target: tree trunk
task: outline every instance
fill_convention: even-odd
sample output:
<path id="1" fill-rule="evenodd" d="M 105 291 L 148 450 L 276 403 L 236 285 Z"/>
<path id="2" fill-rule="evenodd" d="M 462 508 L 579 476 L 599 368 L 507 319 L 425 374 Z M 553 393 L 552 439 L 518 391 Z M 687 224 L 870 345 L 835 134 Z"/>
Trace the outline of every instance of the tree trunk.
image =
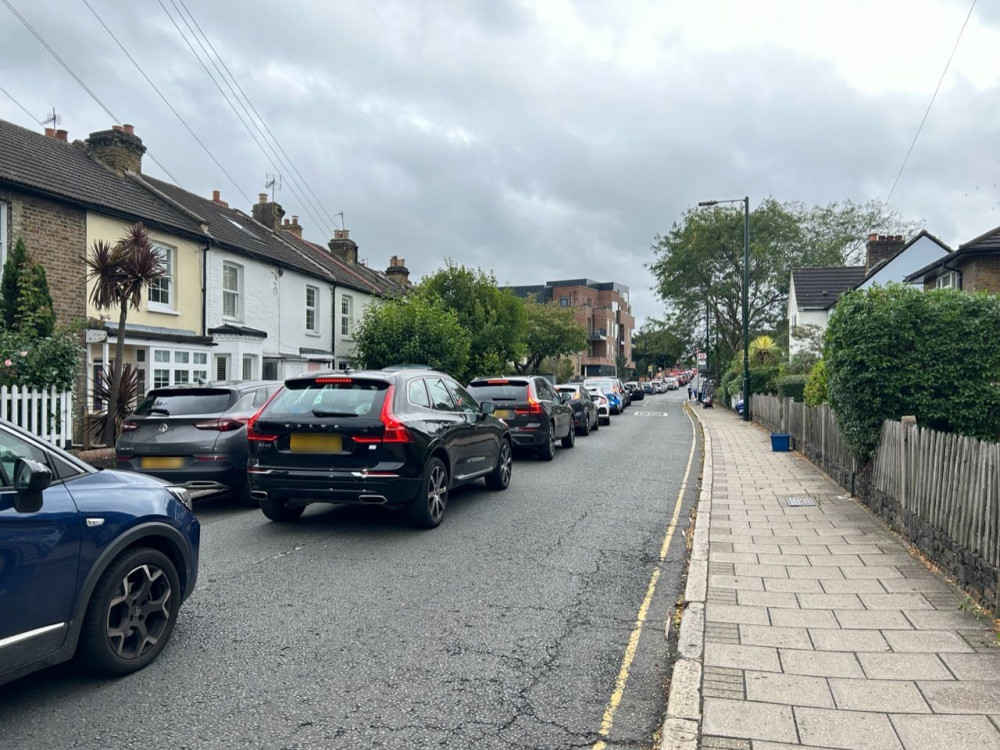
<path id="1" fill-rule="evenodd" d="M 112 364 L 111 377 L 111 386 L 103 437 L 104 444 L 109 447 L 114 445 L 116 437 L 116 420 L 119 403 L 119 395 L 121 387 L 122 367 L 122 361 L 124 354 L 124 346 L 125 328 L 127 316 L 127 303 L 123 300 L 121 304 L 114 359 Z"/>

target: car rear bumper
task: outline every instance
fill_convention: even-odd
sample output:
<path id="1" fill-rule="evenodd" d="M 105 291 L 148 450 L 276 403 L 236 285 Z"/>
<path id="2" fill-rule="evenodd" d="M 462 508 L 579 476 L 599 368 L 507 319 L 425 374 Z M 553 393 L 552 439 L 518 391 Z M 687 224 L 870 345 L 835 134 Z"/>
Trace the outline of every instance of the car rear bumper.
<path id="1" fill-rule="evenodd" d="M 251 492 L 259 498 L 259 493 L 296 502 L 322 502 L 343 504 L 405 505 L 416 497 L 420 489 L 422 479 L 418 477 L 406 477 L 387 472 L 345 471 L 323 471 L 262 467 L 251 467 L 248 476 Z"/>
<path id="2" fill-rule="evenodd" d="M 510 432 L 513 445 L 516 447 L 538 447 L 546 444 L 549 439 L 549 435 L 548 430 L 540 428 L 535 429 L 521 428 L 520 429 L 512 427 Z"/>
<path id="3" fill-rule="evenodd" d="M 229 456 L 220 455 L 208 460 L 198 460 L 191 457 L 184 457 L 182 467 L 177 469 L 153 468 L 142 468 L 140 457 L 134 456 L 128 458 L 118 457 L 115 465 L 118 470 L 135 472 L 157 477 L 172 484 L 184 487 L 196 498 L 239 489 L 247 482 L 245 457 L 239 466 L 235 462 L 240 460 Z"/>

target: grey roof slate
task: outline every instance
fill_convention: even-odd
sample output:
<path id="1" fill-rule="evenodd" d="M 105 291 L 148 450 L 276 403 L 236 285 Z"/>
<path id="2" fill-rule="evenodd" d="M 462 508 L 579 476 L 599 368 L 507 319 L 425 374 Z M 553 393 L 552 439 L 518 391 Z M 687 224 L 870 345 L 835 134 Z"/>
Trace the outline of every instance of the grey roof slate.
<path id="1" fill-rule="evenodd" d="M 797 305 L 801 309 L 826 309 L 834 305 L 841 295 L 861 283 L 865 277 L 865 268 L 861 266 L 845 266 L 837 267 L 801 268 L 792 270 Z"/>
<path id="2" fill-rule="evenodd" d="M 0 183 L 69 202 L 82 207 L 133 221 L 142 221 L 147 225 L 191 236 L 202 236 L 201 228 L 195 220 L 149 191 L 128 177 L 119 175 L 90 157 L 83 146 L 31 131 L 0 119 Z"/>
<path id="3" fill-rule="evenodd" d="M 402 288 L 384 274 L 361 264 L 350 264 L 333 255 L 329 250 L 317 244 L 299 237 L 291 232 L 281 231 L 282 236 L 313 260 L 322 265 L 333 277 L 338 284 L 381 296 L 389 296 L 402 294 Z"/>

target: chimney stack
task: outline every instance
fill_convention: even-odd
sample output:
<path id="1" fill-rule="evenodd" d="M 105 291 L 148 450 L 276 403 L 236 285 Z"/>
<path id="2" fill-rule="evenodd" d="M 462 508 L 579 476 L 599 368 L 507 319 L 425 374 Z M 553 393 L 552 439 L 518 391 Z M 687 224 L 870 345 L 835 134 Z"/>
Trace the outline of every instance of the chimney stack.
<path id="1" fill-rule="evenodd" d="M 103 164 L 119 174 L 123 174 L 128 171 L 141 173 L 141 161 L 143 155 L 147 150 L 139 137 L 134 134 L 134 127 L 130 125 L 120 126 L 116 125 L 111 130 L 92 132 L 86 142 L 88 153 Z M 66 131 L 57 131 L 56 137 L 63 139 L 59 133 Z"/>
<path id="2" fill-rule="evenodd" d="M 358 256 L 358 247 L 356 243 L 349 238 L 349 230 L 343 229 L 335 229 L 333 238 L 328 243 L 328 247 L 333 255 L 350 264 L 356 264 Z"/>
<path id="3" fill-rule="evenodd" d="M 867 275 L 878 264 L 891 258 L 899 252 L 905 244 L 903 235 L 880 235 L 873 233 L 868 236 L 866 248 L 866 260 L 865 271 Z"/>
<path id="4" fill-rule="evenodd" d="M 410 284 L 409 279 L 409 271 L 405 265 L 405 260 L 396 256 L 392 256 L 389 262 L 389 266 L 386 270 L 386 276 L 404 289 L 409 288 Z"/>
<path id="5" fill-rule="evenodd" d="M 55 137 L 56 133 L 55 129 L 54 128 L 46 127 L 45 130 L 45 136 L 48 137 Z"/>
<path id="6" fill-rule="evenodd" d="M 228 208 L 229 206 L 228 202 L 221 200 L 221 194 L 219 190 L 213 190 L 212 195 L 212 201 L 217 204 L 223 207 Z"/>
<path id="7" fill-rule="evenodd" d="M 64 142 L 68 142 L 68 131 L 64 129 L 59 129 L 55 131 L 55 137 L 60 140 Z"/>
<path id="8" fill-rule="evenodd" d="M 291 233 L 300 238 L 302 237 L 302 226 L 299 224 L 297 215 L 293 215 L 290 221 L 285 219 L 281 229 Z"/>
<path id="9" fill-rule="evenodd" d="M 252 207 L 252 215 L 255 220 L 272 230 L 276 232 L 282 228 L 281 221 L 285 213 L 280 204 L 269 202 L 267 193 L 259 193 L 259 202 Z"/>

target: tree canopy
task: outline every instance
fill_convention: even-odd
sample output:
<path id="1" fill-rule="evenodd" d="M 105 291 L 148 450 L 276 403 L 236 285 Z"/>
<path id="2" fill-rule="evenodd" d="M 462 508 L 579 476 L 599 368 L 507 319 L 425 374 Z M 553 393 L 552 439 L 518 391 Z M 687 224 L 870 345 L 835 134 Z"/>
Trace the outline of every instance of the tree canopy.
<path id="1" fill-rule="evenodd" d="M 689 351 L 687 342 L 683 339 L 663 321 L 650 318 L 634 336 L 632 353 L 638 375 L 646 376 L 651 372 L 655 373 L 661 368 L 671 368 L 681 362 Z"/>
<path id="2" fill-rule="evenodd" d="M 587 345 L 587 337 L 586 328 L 575 320 L 573 308 L 562 307 L 554 303 L 539 303 L 532 297 L 524 301 L 525 319 L 524 344 L 525 358 L 514 363 L 515 370 L 520 374 L 537 373 L 543 361 L 575 353 L 585 349 Z"/>
<path id="3" fill-rule="evenodd" d="M 14 244 L 3 267 L 3 277 L 0 286 L 0 313 L 4 327 L 9 330 L 22 332 L 30 338 L 46 338 L 54 332 L 56 318 L 46 273 L 43 266 L 35 262 L 29 254 L 23 239 L 19 237 Z"/>
<path id="4" fill-rule="evenodd" d="M 781 337 L 787 326 L 786 315 L 790 270 L 795 267 L 836 266 L 861 263 L 869 232 L 912 234 L 920 224 L 905 220 L 899 213 L 877 200 L 859 204 L 850 201 L 810 207 L 798 202 L 781 203 L 769 197 L 749 213 L 750 251 L 748 309 L 750 336 L 766 333 Z M 648 265 L 654 276 L 656 293 L 668 306 L 667 326 L 680 338 L 693 345 L 707 313 L 718 344 L 717 362 L 727 361 L 741 348 L 744 226 L 743 211 L 727 206 L 688 209 L 667 234 L 655 236 L 653 247 L 654 260 Z"/>

